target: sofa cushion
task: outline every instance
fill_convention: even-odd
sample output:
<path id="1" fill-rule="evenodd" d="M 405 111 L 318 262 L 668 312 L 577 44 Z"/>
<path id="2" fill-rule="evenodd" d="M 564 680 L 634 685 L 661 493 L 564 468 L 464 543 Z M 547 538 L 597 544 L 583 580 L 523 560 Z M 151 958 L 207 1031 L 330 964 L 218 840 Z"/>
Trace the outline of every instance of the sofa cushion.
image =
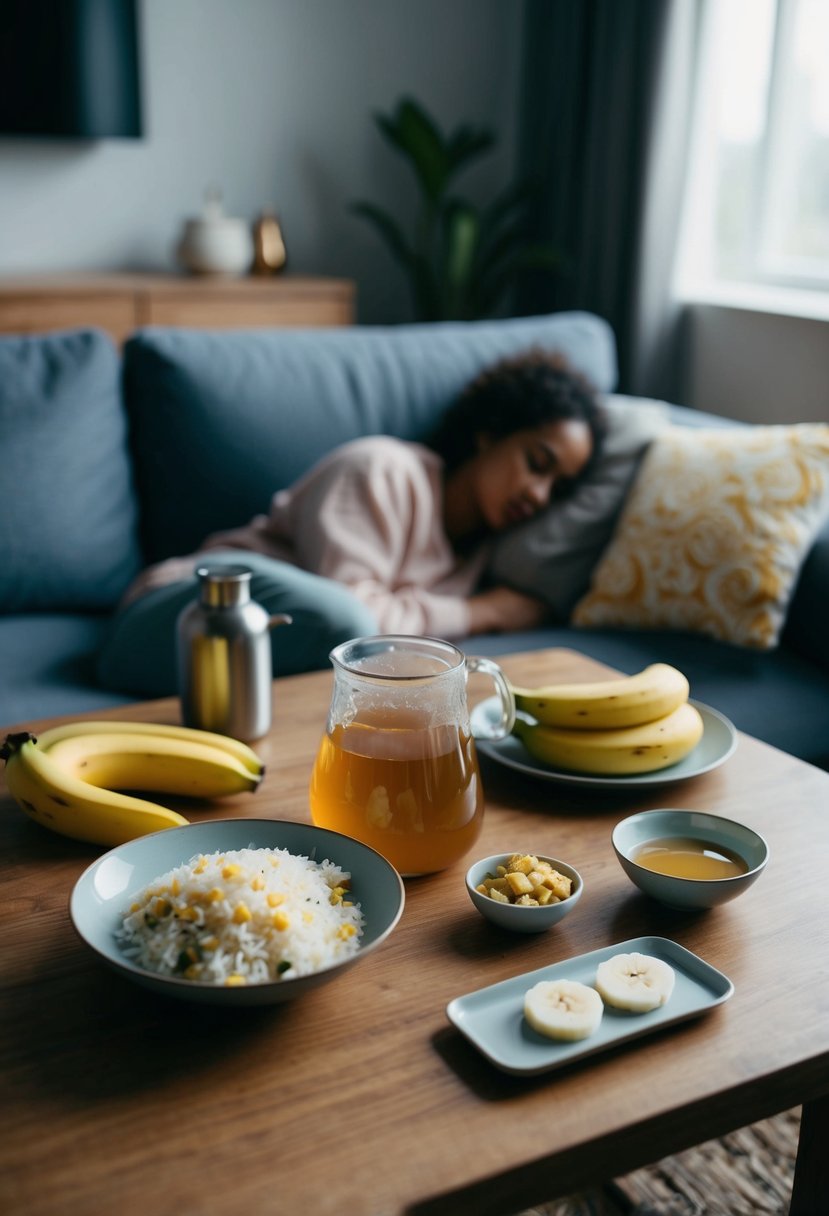
<path id="1" fill-rule="evenodd" d="M 132 338 L 125 347 L 125 382 L 143 516 L 143 538 L 148 561 L 192 551 L 211 532 L 243 524 L 256 513 L 267 511 L 273 492 L 293 482 L 332 447 L 361 435 L 387 433 L 405 439 L 424 439 L 443 410 L 473 376 L 496 359 L 536 345 L 561 352 L 604 393 L 613 389 L 616 374 L 615 343 L 610 327 L 598 317 L 582 313 L 563 313 L 550 316 L 497 321 L 299 331 L 217 332 L 147 329 Z"/>
<path id="2" fill-rule="evenodd" d="M 0 615 L 0 653 L 4 656 L 0 676 L 0 741 L 3 729 L 47 716 L 88 712 L 133 701 L 135 697 L 103 690 L 97 682 L 95 670 L 96 657 L 108 627 L 109 616 L 99 614 L 44 613 Z"/>
<path id="3" fill-rule="evenodd" d="M 669 425 L 670 413 L 667 403 L 610 394 L 603 401 L 607 422 L 607 434 L 602 453 L 587 475 L 567 497 L 553 502 L 547 509 L 530 520 L 499 535 L 494 541 L 488 573 L 495 582 L 507 584 L 545 600 L 560 619 L 567 620 L 577 600 L 588 590 L 591 572 L 610 538 L 617 517 L 644 454 L 651 441 Z"/>
<path id="4" fill-rule="evenodd" d="M 829 511 L 829 426 L 818 424 L 693 431 L 677 428 L 656 439 L 644 460 L 613 537 L 593 575 L 591 590 L 575 607 L 572 621 L 578 626 L 665 628 L 698 631 L 728 642 L 765 649 L 777 645 L 799 569 Z"/>
<path id="5" fill-rule="evenodd" d="M 137 509 L 133 491 L 121 394 L 119 357 L 110 339 L 99 331 L 79 330 L 28 337 L 0 337 L 0 433 L 3 445 L 0 466 L 0 613 L 58 609 L 99 609 L 113 606 L 141 563 L 137 533 Z"/>

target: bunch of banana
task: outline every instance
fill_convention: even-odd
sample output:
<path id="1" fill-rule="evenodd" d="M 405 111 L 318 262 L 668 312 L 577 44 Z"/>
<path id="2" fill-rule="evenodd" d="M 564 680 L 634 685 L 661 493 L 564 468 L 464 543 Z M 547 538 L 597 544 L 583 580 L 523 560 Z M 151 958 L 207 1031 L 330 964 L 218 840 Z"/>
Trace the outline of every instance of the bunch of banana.
<path id="1" fill-rule="evenodd" d="M 0 750 L 0 757 L 5 760 L 7 788 L 22 810 L 38 823 L 62 835 L 110 847 L 151 832 L 187 824 L 187 818 L 163 806 L 119 791 L 148 790 L 192 798 L 211 799 L 257 789 L 265 767 L 254 751 L 245 744 L 229 737 L 187 727 L 159 724 L 93 721 L 69 723 L 46 731 L 37 738 L 29 732 L 9 734 Z"/>
<path id="2" fill-rule="evenodd" d="M 551 685 L 537 688 L 513 688 L 518 714 L 513 731 L 533 757 L 544 765 L 569 771 L 609 776 L 652 772 L 671 766 L 690 753 L 703 735 L 703 722 L 698 710 L 688 702 L 689 686 L 687 678 L 674 667 L 655 663 L 634 676 L 592 683 Z"/>
<path id="3" fill-rule="evenodd" d="M 513 687 L 516 707 L 545 725 L 579 729 L 603 729 L 636 726 L 663 717 L 688 700 L 690 683 L 681 671 L 665 663 L 654 663 L 635 675 L 591 683 L 549 685 L 536 688 Z"/>

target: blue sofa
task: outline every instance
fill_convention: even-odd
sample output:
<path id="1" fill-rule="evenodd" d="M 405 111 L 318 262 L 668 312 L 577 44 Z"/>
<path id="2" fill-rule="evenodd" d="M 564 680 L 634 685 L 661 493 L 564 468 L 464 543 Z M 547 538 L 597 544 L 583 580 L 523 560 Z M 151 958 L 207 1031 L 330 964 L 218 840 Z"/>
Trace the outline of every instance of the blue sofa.
<path id="1" fill-rule="evenodd" d="M 332 446 L 365 433 L 389 433 L 408 439 L 423 438 L 446 405 L 475 372 L 498 357 L 538 345 L 560 350 L 606 394 L 612 394 L 616 376 L 615 343 L 608 325 L 589 313 L 563 313 L 544 317 L 424 326 L 297 331 L 215 332 L 152 328 L 135 333 L 120 356 L 107 337 L 94 329 L 0 340 L 0 727 L 129 702 L 134 696 L 101 688 L 96 678 L 96 655 L 121 592 L 144 563 L 192 550 L 208 532 L 243 523 Z M 690 676 L 693 696 L 722 710 L 743 730 L 810 762 L 829 768 L 829 646 L 822 616 L 829 592 L 829 527 L 820 534 L 800 572 L 780 646 L 770 651 L 747 650 L 694 633 L 572 628 L 565 620 L 537 632 L 474 638 L 468 649 L 487 654 L 553 646 L 572 647 L 630 673 L 656 659 L 674 663 Z M 723 426 L 723 420 L 667 405 L 672 423 Z M 580 558 L 597 558 L 613 527 L 610 515 L 593 552 L 583 545 Z M 629 398 L 615 397 L 614 407 L 624 409 Z"/>

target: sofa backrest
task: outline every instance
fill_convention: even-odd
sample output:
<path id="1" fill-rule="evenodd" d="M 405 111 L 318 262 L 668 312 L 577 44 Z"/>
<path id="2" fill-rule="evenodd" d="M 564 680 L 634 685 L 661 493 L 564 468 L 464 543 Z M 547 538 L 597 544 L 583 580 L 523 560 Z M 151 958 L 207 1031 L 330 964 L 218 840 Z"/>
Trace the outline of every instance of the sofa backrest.
<path id="1" fill-rule="evenodd" d="M 384 433 L 407 439 L 424 439 L 441 413 L 473 376 L 496 359 L 536 346 L 560 352 L 601 391 L 611 391 L 616 379 L 615 340 L 608 324 L 588 313 L 562 313 L 549 316 L 496 321 L 337 329 L 214 332 L 159 328 L 142 330 L 125 345 L 125 390 L 142 516 L 142 540 L 147 561 L 192 551 L 210 532 L 239 525 L 268 508 L 272 494 L 292 482 L 335 445 L 366 434 Z"/>

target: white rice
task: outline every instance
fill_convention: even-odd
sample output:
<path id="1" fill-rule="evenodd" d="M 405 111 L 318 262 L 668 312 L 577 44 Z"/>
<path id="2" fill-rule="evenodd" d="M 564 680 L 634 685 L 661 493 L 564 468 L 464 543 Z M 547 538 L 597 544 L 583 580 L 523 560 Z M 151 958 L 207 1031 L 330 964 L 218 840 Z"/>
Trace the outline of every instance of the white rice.
<path id="1" fill-rule="evenodd" d="M 139 967 L 163 975 L 205 983 L 231 986 L 287 980 L 315 972 L 352 956 L 358 951 L 364 923 L 360 907 L 349 897 L 350 875 L 329 860 L 319 863 L 285 849 L 250 848 L 196 856 L 153 881 L 134 898 L 115 937 L 126 956 Z"/>

